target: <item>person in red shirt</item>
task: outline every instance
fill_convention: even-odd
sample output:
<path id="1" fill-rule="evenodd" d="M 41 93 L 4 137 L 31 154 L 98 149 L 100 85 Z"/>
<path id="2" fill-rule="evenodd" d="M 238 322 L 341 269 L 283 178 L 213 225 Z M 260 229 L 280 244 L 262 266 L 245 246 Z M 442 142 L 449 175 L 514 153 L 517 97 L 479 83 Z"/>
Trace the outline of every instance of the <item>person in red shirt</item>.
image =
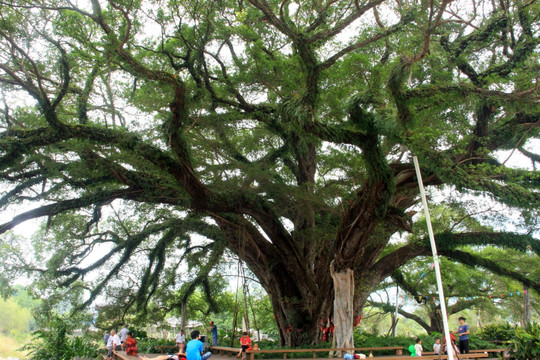
<path id="1" fill-rule="evenodd" d="M 239 353 L 236 357 L 239 358 L 240 356 L 244 357 L 245 355 L 245 351 L 251 348 L 251 342 L 252 344 L 250 337 L 249 337 L 247 332 L 243 332 L 243 336 L 240 339 L 241 349 Z"/>
<path id="2" fill-rule="evenodd" d="M 133 336 L 132 332 L 127 332 L 127 337 L 122 346 L 125 350 L 127 354 L 133 356 L 137 356 L 138 353 L 137 348 L 137 343 Z"/>

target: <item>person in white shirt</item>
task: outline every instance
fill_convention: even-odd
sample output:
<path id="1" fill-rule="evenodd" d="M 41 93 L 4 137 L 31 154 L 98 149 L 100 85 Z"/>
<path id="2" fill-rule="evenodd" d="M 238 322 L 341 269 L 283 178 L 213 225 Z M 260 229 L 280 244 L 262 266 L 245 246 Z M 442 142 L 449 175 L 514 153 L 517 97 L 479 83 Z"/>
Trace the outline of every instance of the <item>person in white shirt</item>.
<path id="1" fill-rule="evenodd" d="M 422 342 L 423 341 L 419 338 L 417 338 L 416 341 L 416 343 L 414 347 L 415 349 L 415 353 L 417 357 L 422 356 L 423 349 L 421 344 Z"/>
<path id="2" fill-rule="evenodd" d="M 184 352 L 185 348 L 185 334 L 183 330 L 181 330 L 176 336 L 176 344 L 179 349 L 179 352 Z"/>
<path id="3" fill-rule="evenodd" d="M 439 355 L 441 347 L 440 338 L 436 338 L 433 346 L 433 350 L 435 354 L 435 355 Z"/>
<path id="4" fill-rule="evenodd" d="M 108 353 L 108 359 L 112 359 L 112 354 L 113 350 L 117 351 L 121 351 L 122 350 L 121 346 L 122 344 L 119 336 L 117 335 L 115 330 L 111 330 L 107 345 Z"/>
<path id="5" fill-rule="evenodd" d="M 122 344 L 125 340 L 126 340 L 129 329 L 128 330 L 127 325 L 124 325 L 124 328 L 121 329 L 118 334 L 120 338 Z"/>

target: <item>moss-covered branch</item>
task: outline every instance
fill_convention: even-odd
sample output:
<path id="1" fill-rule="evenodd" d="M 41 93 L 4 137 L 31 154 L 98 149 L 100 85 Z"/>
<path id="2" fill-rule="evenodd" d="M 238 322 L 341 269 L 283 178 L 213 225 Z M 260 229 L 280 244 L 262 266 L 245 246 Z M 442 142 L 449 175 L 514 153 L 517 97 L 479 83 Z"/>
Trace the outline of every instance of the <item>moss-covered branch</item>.
<path id="1" fill-rule="evenodd" d="M 499 232 L 472 232 L 470 233 L 440 233 L 435 235 L 435 239 L 438 251 L 440 255 L 446 256 L 454 260 L 473 267 L 478 266 L 485 268 L 493 273 L 509 277 L 528 285 L 536 290 L 540 290 L 540 283 L 525 276 L 513 270 L 508 269 L 500 265 L 496 262 L 463 250 L 458 249 L 461 247 L 470 246 L 485 246 L 490 245 L 522 251 L 532 251 L 538 255 L 540 252 L 540 241 L 529 235 Z M 428 256 L 432 254 L 429 240 L 426 238 L 421 241 L 413 242 L 401 247 L 379 259 L 372 269 L 383 277 L 394 275 L 398 276 L 397 270 L 411 260 L 419 256 Z"/>

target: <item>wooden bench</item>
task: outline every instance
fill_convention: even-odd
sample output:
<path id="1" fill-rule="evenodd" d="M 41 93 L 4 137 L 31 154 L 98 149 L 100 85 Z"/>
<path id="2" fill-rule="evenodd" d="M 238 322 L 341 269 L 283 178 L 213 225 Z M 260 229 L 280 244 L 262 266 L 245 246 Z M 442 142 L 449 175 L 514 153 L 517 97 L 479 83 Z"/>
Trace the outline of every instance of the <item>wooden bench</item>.
<path id="1" fill-rule="evenodd" d="M 122 351 L 115 351 L 113 350 L 112 354 L 112 358 L 115 360 L 128 360 L 137 359 L 137 357 L 127 355 L 126 352 Z"/>
<path id="2" fill-rule="evenodd" d="M 478 349 L 470 350 L 470 353 L 473 354 L 486 353 L 491 354 L 500 353 L 505 354 L 503 353 L 507 350 L 503 348 L 497 348 L 495 349 Z M 426 355 L 435 355 L 435 353 L 433 352 L 424 352 L 421 354 Z M 459 356 L 465 355 L 467 354 L 459 354 Z"/>
<path id="3" fill-rule="evenodd" d="M 142 356 L 150 358 L 158 357 L 163 355 L 159 354 L 137 354 L 140 355 L 138 356 L 131 356 L 126 354 L 126 352 L 122 351 L 113 351 L 112 359 L 117 360 L 141 360 L 140 358 L 139 356 Z"/>
<path id="4" fill-rule="evenodd" d="M 494 349 L 478 349 L 470 350 L 470 353 L 480 353 L 484 352 L 491 353 L 503 353 L 508 350 L 504 348 L 498 348 Z"/>
<path id="5" fill-rule="evenodd" d="M 470 353 L 478 354 L 479 353 L 496 354 L 498 353 L 502 355 L 503 358 L 509 358 L 510 356 L 508 349 L 502 348 L 496 348 L 492 349 L 482 349 L 470 350 Z"/>
<path id="6" fill-rule="evenodd" d="M 394 351 L 398 355 L 402 355 L 404 347 L 399 346 L 392 347 L 380 347 L 336 348 L 323 348 L 301 349 L 290 349 L 250 350 L 246 350 L 248 360 L 254 360 L 256 354 L 283 354 L 283 359 L 287 359 L 287 354 L 294 353 L 312 353 L 312 358 L 317 358 L 317 353 L 339 352 L 352 351 L 365 351 L 372 355 L 374 351 Z M 240 348 L 217 346 L 212 346 L 210 351 L 219 351 L 220 355 L 228 354 L 229 357 L 239 353 Z"/>
<path id="7" fill-rule="evenodd" d="M 485 353 L 477 353 L 475 354 L 459 354 L 459 359 L 470 359 L 487 358 L 490 356 Z M 378 356 L 374 359 L 383 360 L 403 360 L 406 358 L 412 358 L 409 356 L 404 355 L 400 356 Z M 424 360 L 431 360 L 448 359 L 448 355 L 422 355 L 420 358 Z M 453 359 L 457 359 L 455 355 Z"/>
<path id="8" fill-rule="evenodd" d="M 209 350 L 213 352 L 211 353 L 219 352 L 220 355 L 224 355 L 225 354 L 229 356 L 230 357 L 239 353 L 240 349 L 240 348 L 229 347 L 221 346 L 211 346 Z"/>
<path id="9" fill-rule="evenodd" d="M 315 359 L 317 358 L 317 353 L 339 352 L 342 354 L 349 351 L 356 352 L 369 352 L 369 354 L 373 355 L 373 351 L 394 351 L 398 355 L 403 355 L 403 347 L 399 346 L 395 346 L 393 347 L 367 347 L 345 348 L 323 348 L 301 349 L 283 349 L 261 350 L 247 350 L 246 353 L 249 360 L 254 360 L 256 354 L 270 353 L 279 354 L 281 353 L 283 355 L 283 359 L 287 359 L 287 354 L 294 353 L 312 353 L 312 358 Z"/>

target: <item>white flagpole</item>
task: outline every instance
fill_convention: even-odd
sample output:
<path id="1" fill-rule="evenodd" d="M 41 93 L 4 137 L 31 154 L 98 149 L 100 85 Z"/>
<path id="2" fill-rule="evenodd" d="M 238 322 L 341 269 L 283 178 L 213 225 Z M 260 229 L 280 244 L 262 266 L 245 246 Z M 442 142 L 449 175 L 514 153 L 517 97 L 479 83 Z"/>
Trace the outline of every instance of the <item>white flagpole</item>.
<path id="1" fill-rule="evenodd" d="M 452 351 L 448 350 L 448 360 L 454 360 L 454 357 L 452 343 L 450 336 L 445 298 L 444 295 L 438 255 L 432 227 L 430 217 L 428 206 L 418 160 L 417 156 L 413 155 L 413 160 L 417 177 L 420 193 L 425 214 L 427 227 L 433 256 L 436 277 L 438 289 L 441 312 L 446 340 L 447 349 L 452 349 Z"/>

